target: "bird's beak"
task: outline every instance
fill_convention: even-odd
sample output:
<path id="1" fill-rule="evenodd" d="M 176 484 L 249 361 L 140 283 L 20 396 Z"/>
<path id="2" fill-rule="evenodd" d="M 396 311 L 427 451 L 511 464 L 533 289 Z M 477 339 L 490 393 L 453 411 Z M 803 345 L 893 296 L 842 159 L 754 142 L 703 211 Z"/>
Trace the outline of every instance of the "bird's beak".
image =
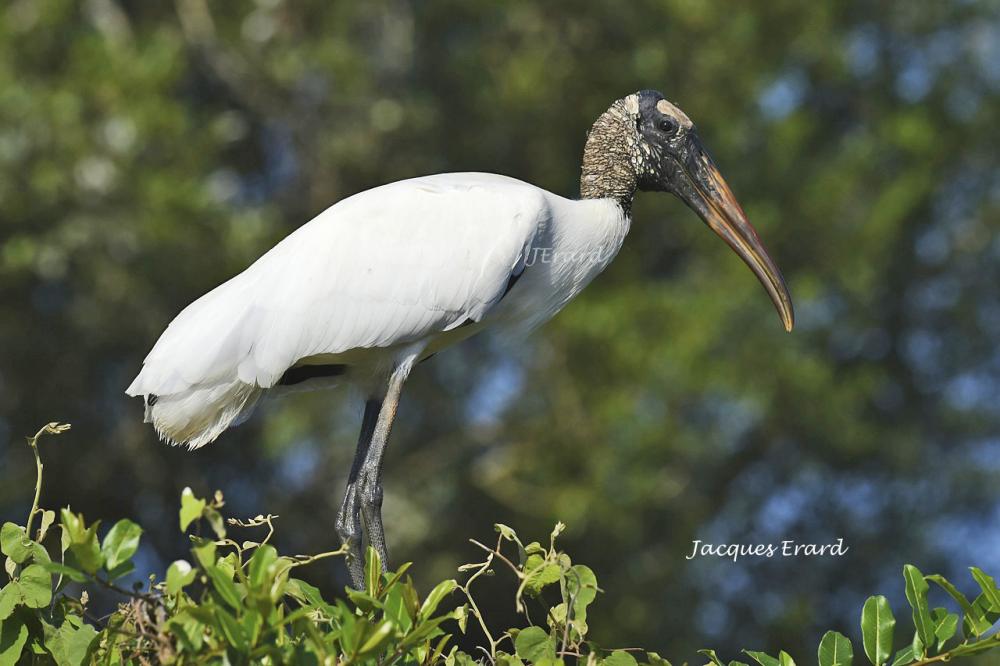
<path id="1" fill-rule="evenodd" d="M 706 224 L 728 244 L 753 271 L 767 291 L 782 320 L 785 330 L 790 332 L 794 324 L 794 312 L 789 292 L 781 274 L 716 166 L 697 138 L 691 135 L 688 142 L 688 151 L 679 179 L 689 181 L 671 189 L 704 220 Z"/>

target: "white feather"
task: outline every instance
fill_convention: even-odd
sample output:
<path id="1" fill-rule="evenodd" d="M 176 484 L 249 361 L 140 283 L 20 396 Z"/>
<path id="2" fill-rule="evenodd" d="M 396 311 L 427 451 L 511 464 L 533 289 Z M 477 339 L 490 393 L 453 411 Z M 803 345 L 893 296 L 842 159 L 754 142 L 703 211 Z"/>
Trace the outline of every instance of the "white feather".
<path id="1" fill-rule="evenodd" d="M 390 364 L 401 346 L 434 340 L 470 321 L 481 322 L 489 315 L 499 322 L 536 324 L 551 317 L 607 264 L 620 246 L 628 227 L 627 216 L 610 200 L 570 201 L 520 181 L 498 175 L 469 173 L 437 175 L 396 182 L 342 200 L 285 238 L 246 270 L 192 303 L 172 321 L 144 361 L 142 370 L 126 391 L 129 395 L 156 396 L 147 413 L 163 439 L 196 447 L 212 441 L 226 428 L 248 415 L 262 392 L 274 386 L 291 366 L 320 357 L 325 364 L 350 357 L 362 364 Z M 577 265 L 542 264 L 525 272 L 524 282 L 496 309 L 513 273 L 522 270 L 534 247 L 586 250 L 599 246 L 610 250 L 606 258 Z"/>

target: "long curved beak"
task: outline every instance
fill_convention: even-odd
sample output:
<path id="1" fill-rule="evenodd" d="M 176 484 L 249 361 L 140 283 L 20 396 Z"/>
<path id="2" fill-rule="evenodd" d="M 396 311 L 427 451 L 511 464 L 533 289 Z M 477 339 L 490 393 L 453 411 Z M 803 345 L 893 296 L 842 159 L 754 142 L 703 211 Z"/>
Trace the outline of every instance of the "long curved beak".
<path id="1" fill-rule="evenodd" d="M 780 271 L 767 252 L 759 237 L 716 166 L 697 138 L 690 135 L 688 157 L 684 161 L 681 179 L 685 177 L 688 182 L 672 189 L 679 197 L 703 219 L 705 223 L 729 245 L 751 269 L 763 285 L 777 310 L 786 331 L 791 331 L 794 325 L 794 312 L 790 295 Z"/>

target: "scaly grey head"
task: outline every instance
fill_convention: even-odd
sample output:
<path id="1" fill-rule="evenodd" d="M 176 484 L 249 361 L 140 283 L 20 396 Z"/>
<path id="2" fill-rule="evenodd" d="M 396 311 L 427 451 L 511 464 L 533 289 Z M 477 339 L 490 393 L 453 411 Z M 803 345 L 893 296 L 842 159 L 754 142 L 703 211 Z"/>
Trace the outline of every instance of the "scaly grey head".
<path id="1" fill-rule="evenodd" d="M 744 260 L 765 287 L 781 318 L 786 330 L 792 331 L 794 316 L 790 295 L 779 270 L 770 257 L 741 207 L 699 139 L 693 123 L 686 114 L 656 91 L 643 90 L 618 100 L 595 122 L 588 135 L 584 151 L 581 187 L 582 198 L 616 198 L 627 210 L 636 190 L 669 192 L 678 197 L 688 206 Z"/>

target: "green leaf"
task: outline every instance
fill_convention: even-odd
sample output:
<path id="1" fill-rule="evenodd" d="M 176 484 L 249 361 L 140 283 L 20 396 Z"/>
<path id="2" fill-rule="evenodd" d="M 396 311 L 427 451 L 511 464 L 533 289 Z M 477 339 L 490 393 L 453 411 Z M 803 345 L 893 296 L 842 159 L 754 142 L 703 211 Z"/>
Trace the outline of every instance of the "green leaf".
<path id="1" fill-rule="evenodd" d="M 452 616 L 455 620 L 462 634 L 464 634 L 466 631 L 469 614 L 469 608 L 468 604 L 464 604 L 452 610 Z"/>
<path id="2" fill-rule="evenodd" d="M 440 664 L 442 660 L 443 651 L 452 637 L 451 635 L 447 634 L 440 638 L 433 651 L 425 663 L 434 664 Z M 515 663 L 510 666 L 517 666 Z"/>
<path id="3" fill-rule="evenodd" d="M 590 568 L 584 565 L 573 565 L 565 577 L 566 590 L 565 595 L 567 599 L 572 599 L 574 618 L 581 621 L 586 621 L 587 613 L 587 608 L 596 598 L 598 591 L 596 575 Z"/>
<path id="4" fill-rule="evenodd" d="M 203 569 L 213 568 L 216 563 L 216 546 L 214 542 L 209 540 L 199 540 L 192 548 L 192 552 L 195 556 L 196 561 L 200 564 Z"/>
<path id="5" fill-rule="evenodd" d="M 81 666 L 86 663 L 89 651 L 98 636 L 98 632 L 92 626 L 82 623 L 76 626 L 69 621 L 65 621 L 46 642 L 46 646 L 49 650 L 58 666 Z"/>
<path id="6" fill-rule="evenodd" d="M 382 565 L 377 551 L 369 544 L 365 552 L 365 562 L 364 566 L 365 582 L 365 589 L 370 596 L 375 597 L 378 591 L 378 584 L 380 580 L 382 572 Z"/>
<path id="7" fill-rule="evenodd" d="M 853 648 L 851 643 L 846 637 L 839 633 L 834 631 L 828 631 L 823 636 L 818 648 L 818 662 L 819 666 L 851 666 L 853 659 Z"/>
<path id="8" fill-rule="evenodd" d="M 957 602 L 965 614 L 971 613 L 971 605 L 966 596 L 962 593 L 949 581 L 941 575 L 937 574 L 925 575 L 925 580 L 933 582 L 939 586 Z"/>
<path id="9" fill-rule="evenodd" d="M 720 659 L 717 655 L 716 651 L 711 649 L 702 649 L 697 652 L 709 659 L 710 663 L 716 666 L 726 666 Z"/>
<path id="10" fill-rule="evenodd" d="M 544 658 L 555 659 L 556 642 L 548 633 L 539 627 L 532 626 L 520 631 L 515 640 L 515 654 L 523 660 L 535 662 Z"/>
<path id="11" fill-rule="evenodd" d="M 445 661 L 446 666 L 480 666 L 480 664 L 469 655 L 460 651 L 455 646 Z M 497 664 L 505 666 L 519 666 L 524 663 L 515 657 L 513 659 L 501 651 L 497 651 Z"/>
<path id="12" fill-rule="evenodd" d="M 203 511 L 202 514 L 207 520 L 211 528 L 218 539 L 224 539 L 226 535 L 225 523 L 221 515 L 218 511 L 211 507 L 206 506 Z"/>
<path id="13" fill-rule="evenodd" d="M 114 569 L 131 558 L 138 549 L 140 538 L 143 531 L 141 527 L 129 519 L 124 519 L 117 522 L 106 535 L 101 547 L 101 552 L 105 561 L 105 565 L 108 570 Z"/>
<path id="14" fill-rule="evenodd" d="M 185 487 L 182 492 L 181 499 L 181 507 L 179 511 L 179 522 L 182 533 L 187 530 L 191 523 L 200 518 L 206 506 L 205 500 L 195 497 L 190 487 Z"/>
<path id="15" fill-rule="evenodd" d="M 184 587 L 193 582 L 196 576 L 196 572 L 188 562 L 184 560 L 178 560 L 169 565 L 166 575 L 166 588 L 168 594 L 174 595 L 181 591 Z"/>
<path id="16" fill-rule="evenodd" d="M 913 649 L 914 654 L 921 657 L 926 656 L 927 652 L 927 647 L 923 642 L 919 634 L 915 632 L 912 640 L 911 645 Z"/>
<path id="17" fill-rule="evenodd" d="M 185 606 L 183 612 L 189 615 L 193 618 L 202 623 L 209 626 L 215 626 L 217 618 L 215 614 L 216 608 L 223 608 L 213 600 L 207 599 L 198 605 Z"/>
<path id="18" fill-rule="evenodd" d="M 1000 649 L 1000 640 L 994 638 L 991 640 L 982 640 L 974 643 L 961 645 L 954 648 L 949 652 L 954 656 L 968 656 L 991 650 Z"/>
<path id="19" fill-rule="evenodd" d="M 531 595 L 537 595 L 545 586 L 559 581 L 562 576 L 562 569 L 557 563 L 549 562 L 535 567 L 531 570 L 527 571 L 527 575 L 524 581 L 524 589 Z"/>
<path id="20" fill-rule="evenodd" d="M 520 542 L 514 530 L 507 525 L 496 523 L 494 526 L 495 529 L 503 538 L 514 542 L 520 544 Z"/>
<path id="21" fill-rule="evenodd" d="M 881 666 L 891 657 L 896 622 L 887 598 L 880 595 L 869 597 L 866 601 L 862 610 L 861 625 L 864 650 L 870 662 L 875 666 Z"/>
<path id="22" fill-rule="evenodd" d="M 628 652 L 621 650 L 616 650 L 603 660 L 604 666 L 638 666 L 636 659 Z"/>
<path id="23" fill-rule="evenodd" d="M 989 603 L 989 608 L 995 612 L 1000 612 L 1000 591 L 997 587 L 993 577 L 988 575 L 977 567 L 969 567 L 973 577 L 982 590 L 982 594 Z"/>
<path id="24" fill-rule="evenodd" d="M 988 632 L 996 621 L 998 614 L 989 610 L 989 603 L 984 594 L 979 594 L 971 603 L 970 613 L 965 616 L 964 624 L 970 633 L 978 637 Z"/>
<path id="25" fill-rule="evenodd" d="M 46 649 L 43 643 L 44 638 L 37 636 L 31 637 L 29 632 L 29 642 L 27 647 L 34 655 L 45 656 L 49 656 L 49 653 Z"/>
<path id="26" fill-rule="evenodd" d="M 559 603 L 549 609 L 546 618 L 547 623 L 550 628 L 558 633 L 561 627 L 565 626 L 567 619 L 567 607 L 565 603 Z"/>
<path id="27" fill-rule="evenodd" d="M 39 562 L 40 566 L 51 574 L 64 576 L 77 583 L 82 583 L 87 581 L 86 575 L 78 569 L 55 562 Z"/>
<path id="28" fill-rule="evenodd" d="M 454 579 L 448 579 L 438 584 L 428 595 L 421 606 L 419 612 L 419 617 L 425 619 L 431 617 L 444 597 L 456 589 L 458 584 Z"/>
<path id="29" fill-rule="evenodd" d="M 380 595 L 383 595 L 397 585 L 405 573 L 409 570 L 412 565 L 412 562 L 407 562 L 400 566 L 388 579 L 383 586 Z"/>
<path id="30" fill-rule="evenodd" d="M 784 651 L 780 651 L 778 656 L 779 666 L 795 666 L 795 662 L 789 654 Z"/>
<path id="31" fill-rule="evenodd" d="M 527 556 L 523 565 L 523 568 L 526 573 L 534 570 L 542 566 L 544 562 L 544 554 L 539 554 L 535 553 Z"/>
<path id="32" fill-rule="evenodd" d="M 60 511 L 64 538 L 66 545 L 66 551 L 71 555 L 70 564 L 75 564 L 82 570 L 90 574 L 96 573 L 103 566 L 103 559 L 97 534 L 100 521 L 97 521 L 89 527 L 86 526 L 82 515 L 73 514 L 67 507 Z"/>
<path id="33" fill-rule="evenodd" d="M 396 624 L 403 632 L 407 632 L 413 624 L 413 617 L 410 616 L 408 607 L 404 600 L 403 588 L 400 586 L 396 586 L 389 590 L 384 599 L 384 607 L 385 617 L 393 620 Z"/>
<path id="34" fill-rule="evenodd" d="M 360 656 L 373 652 L 380 648 L 394 632 L 395 626 L 393 622 L 389 620 L 384 620 L 374 628 L 374 629 L 366 638 L 364 642 L 357 651 L 357 655 Z"/>
<path id="35" fill-rule="evenodd" d="M 945 608 L 936 608 L 932 613 L 935 635 L 937 639 L 937 650 L 940 651 L 948 640 L 950 640 L 956 633 L 959 620 L 959 616 L 954 613 L 949 613 Z"/>
<path id="36" fill-rule="evenodd" d="M 52 599 L 51 574 L 40 564 L 32 564 L 25 568 L 17 579 L 10 582 L 0 591 L 0 620 L 6 621 L 12 614 L 15 607 L 20 606 L 25 606 L 29 608 L 42 608 L 48 605 Z"/>
<path id="37" fill-rule="evenodd" d="M 222 557 L 218 558 L 215 563 L 218 568 L 222 570 L 231 578 L 235 577 L 237 574 L 237 569 L 242 569 L 239 557 L 235 552 L 231 552 Z"/>
<path id="38" fill-rule="evenodd" d="M 367 618 L 345 613 L 341 620 L 342 629 L 341 632 L 341 651 L 346 655 L 354 654 L 367 633 L 369 625 Z"/>
<path id="39" fill-rule="evenodd" d="M 906 563 L 903 573 L 905 582 L 905 595 L 912 608 L 912 615 L 916 633 L 925 649 L 934 643 L 935 638 L 933 624 L 927 599 L 929 587 L 918 567 Z"/>
<path id="40" fill-rule="evenodd" d="M 915 653 L 912 645 L 909 645 L 896 653 L 891 666 L 901 666 L 910 663 L 915 660 Z"/>
<path id="41" fill-rule="evenodd" d="M 411 617 L 416 618 L 419 613 L 421 605 L 419 598 L 411 577 L 407 575 L 405 584 L 399 588 L 402 592 L 403 600 L 407 607 L 407 612 Z"/>
<path id="42" fill-rule="evenodd" d="M 38 564 L 31 564 L 21 572 L 17 582 L 21 596 L 21 602 L 29 608 L 43 608 L 49 604 L 52 596 L 51 581 L 51 574 Z"/>
<path id="43" fill-rule="evenodd" d="M 0 621 L 4 621 L 11 616 L 14 610 L 21 600 L 19 587 L 16 581 L 12 581 L 5 586 L 0 591 Z"/>
<path id="44" fill-rule="evenodd" d="M 255 610 L 249 610 L 243 615 L 241 624 L 249 645 L 254 645 L 258 639 L 263 625 L 263 618 L 261 614 Z"/>
<path id="45" fill-rule="evenodd" d="M 55 521 L 55 512 L 51 510 L 44 510 L 41 514 L 40 526 L 37 533 L 37 541 L 42 542 L 47 534 L 48 530 Z"/>
<path id="46" fill-rule="evenodd" d="M 934 582 L 947 592 L 959 605 L 963 612 L 963 622 L 967 635 L 980 636 L 991 629 L 993 623 L 986 617 L 982 606 L 977 607 L 976 603 L 970 603 L 965 595 L 958 590 L 955 586 L 941 575 L 934 574 L 925 577 L 926 580 Z"/>
<path id="47" fill-rule="evenodd" d="M 743 650 L 743 652 L 748 656 L 755 660 L 760 666 L 779 666 L 779 660 L 763 652 Z"/>
<path id="48" fill-rule="evenodd" d="M 544 556 L 545 550 L 538 541 L 533 541 L 523 547 L 525 555 L 535 554 Z"/>
<path id="49" fill-rule="evenodd" d="M 981 605 L 975 601 L 971 603 L 969 612 L 964 615 L 963 621 L 963 625 L 967 634 L 978 637 L 989 631 L 993 627 L 986 614 L 987 612 L 984 607 L 988 603 L 981 594 L 977 599 L 982 601 Z"/>
<path id="50" fill-rule="evenodd" d="M 27 538 L 25 534 L 24 528 L 11 522 L 5 522 L 0 529 L 0 552 L 9 557 L 16 563 L 20 564 L 25 562 L 35 552 L 36 548 L 41 548 L 41 546 Z"/>
<path id="51" fill-rule="evenodd" d="M 449 613 L 419 622 L 408 634 L 400 645 L 404 647 L 408 647 L 415 646 L 423 641 L 437 637 L 445 633 L 438 627 L 444 622 L 451 619 L 452 615 Z"/>
<path id="52" fill-rule="evenodd" d="M 662 657 L 657 652 L 650 652 L 646 651 L 646 659 L 650 666 L 672 666 L 670 661 Z M 741 663 L 739 662 L 731 662 L 730 666 Z M 746 666 L 745 664 L 741 666 Z"/>
<path id="53" fill-rule="evenodd" d="M 258 547 L 251 558 L 249 563 L 248 576 L 249 581 L 252 587 L 257 588 L 269 587 L 274 574 L 274 570 L 269 568 L 278 560 L 278 554 L 276 549 L 267 544 Z"/>
<path id="54" fill-rule="evenodd" d="M 298 579 L 289 579 L 286 591 L 288 595 L 294 598 L 303 604 L 323 611 L 329 614 L 331 607 L 322 597 L 321 593 L 317 587 Z"/>
<path id="55" fill-rule="evenodd" d="M 233 648 L 241 652 L 246 652 L 249 646 L 247 637 L 242 626 L 237 622 L 235 618 L 221 607 L 214 606 L 214 614 L 225 638 Z"/>
<path id="56" fill-rule="evenodd" d="M 21 655 L 29 637 L 28 627 L 15 615 L 0 622 L 0 666 L 15 666 L 20 660 Z"/>
<path id="57" fill-rule="evenodd" d="M 348 597 L 362 613 L 367 615 L 384 608 L 384 605 L 377 599 L 366 592 L 351 589 L 346 592 Z"/>
<path id="58" fill-rule="evenodd" d="M 214 565 L 205 569 L 214 589 L 223 601 L 236 610 L 242 608 L 242 598 L 229 572 L 218 566 Z"/>

